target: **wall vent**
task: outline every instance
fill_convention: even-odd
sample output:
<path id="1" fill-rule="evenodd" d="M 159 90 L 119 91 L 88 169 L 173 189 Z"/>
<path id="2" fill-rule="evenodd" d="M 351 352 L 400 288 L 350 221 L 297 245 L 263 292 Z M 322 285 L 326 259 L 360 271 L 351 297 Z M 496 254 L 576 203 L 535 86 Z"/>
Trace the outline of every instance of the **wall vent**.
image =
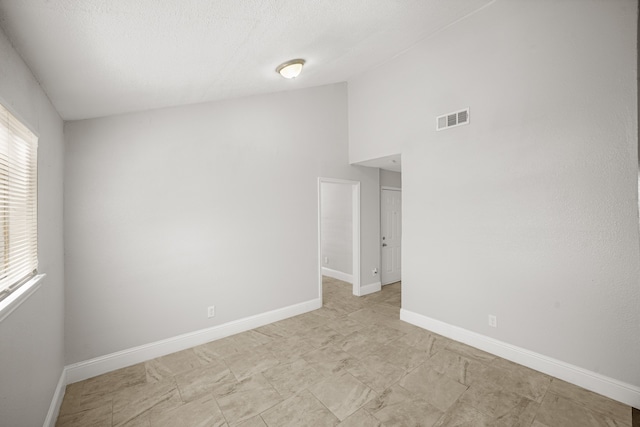
<path id="1" fill-rule="evenodd" d="M 466 109 L 450 113 L 437 117 L 436 122 L 436 130 L 438 131 L 458 126 L 465 125 L 469 123 L 469 108 Z"/>

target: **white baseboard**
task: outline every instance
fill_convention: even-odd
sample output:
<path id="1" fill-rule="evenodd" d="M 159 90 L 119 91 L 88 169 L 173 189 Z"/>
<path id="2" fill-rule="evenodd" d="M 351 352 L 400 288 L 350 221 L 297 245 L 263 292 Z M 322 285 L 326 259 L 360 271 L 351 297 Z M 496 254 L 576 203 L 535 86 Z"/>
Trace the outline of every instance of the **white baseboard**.
<path id="1" fill-rule="evenodd" d="M 53 396 L 47 415 L 44 422 L 43 427 L 55 427 L 56 422 L 58 417 L 61 405 L 65 394 L 66 386 L 66 368 L 62 370 L 62 371 Z"/>
<path id="2" fill-rule="evenodd" d="M 360 296 L 362 296 L 376 292 L 381 290 L 382 286 L 381 287 L 381 282 L 377 282 L 370 284 L 361 286 L 360 291 Z"/>
<path id="3" fill-rule="evenodd" d="M 326 276 L 347 282 L 348 283 L 353 284 L 353 275 L 336 270 L 335 270 L 324 267 L 322 267 L 322 276 Z"/>
<path id="4" fill-rule="evenodd" d="M 636 408 L 640 408 L 640 387 L 635 386 L 538 353 L 509 344 L 432 318 L 403 309 L 400 310 L 400 319 L 404 321 L 452 339 L 469 345 L 522 365 L 587 389 Z"/>
<path id="5" fill-rule="evenodd" d="M 65 367 L 67 385 L 99 375 L 159 357 L 252 329 L 271 323 L 321 308 L 322 304 L 321 299 L 315 299 L 306 302 L 290 306 L 212 327 L 121 351 L 70 365 Z"/>

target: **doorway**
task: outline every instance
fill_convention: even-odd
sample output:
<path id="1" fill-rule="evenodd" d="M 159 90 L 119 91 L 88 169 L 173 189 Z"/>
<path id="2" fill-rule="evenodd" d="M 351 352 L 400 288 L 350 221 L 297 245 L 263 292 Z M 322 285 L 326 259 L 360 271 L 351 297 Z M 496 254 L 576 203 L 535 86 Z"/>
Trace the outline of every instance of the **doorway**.
<path id="1" fill-rule="evenodd" d="M 350 203 L 350 242 L 346 243 L 350 246 L 350 260 L 351 274 L 342 277 L 351 279 L 353 295 L 360 296 L 360 182 L 347 180 L 320 177 L 318 180 L 318 275 L 319 299 L 323 298 L 322 285 L 323 267 L 326 272 L 332 262 L 324 255 L 323 240 L 323 232 L 327 225 L 323 223 L 323 216 L 328 207 L 323 205 L 323 192 L 329 191 L 327 185 L 336 185 L 346 192 L 348 199 L 347 203 Z"/>
<path id="2" fill-rule="evenodd" d="M 386 285 L 401 281 L 401 261 L 402 215 L 402 194 L 400 188 L 390 187 L 381 187 L 381 241 L 381 285 Z"/>

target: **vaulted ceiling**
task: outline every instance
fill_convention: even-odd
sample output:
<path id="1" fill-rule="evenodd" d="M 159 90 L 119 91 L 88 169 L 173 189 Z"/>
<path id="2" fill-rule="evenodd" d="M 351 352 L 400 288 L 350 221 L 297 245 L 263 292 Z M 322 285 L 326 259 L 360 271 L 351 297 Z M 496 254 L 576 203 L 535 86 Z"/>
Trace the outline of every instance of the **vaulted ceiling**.
<path id="1" fill-rule="evenodd" d="M 73 120 L 271 92 L 295 89 L 344 81 L 386 61 L 422 39 L 484 6 L 494 0 L 0 0 L 0 26 L 37 78 L 64 120 Z M 293 81 L 283 79 L 275 71 L 276 65 L 294 58 L 304 58 L 307 62 L 303 74 Z"/>

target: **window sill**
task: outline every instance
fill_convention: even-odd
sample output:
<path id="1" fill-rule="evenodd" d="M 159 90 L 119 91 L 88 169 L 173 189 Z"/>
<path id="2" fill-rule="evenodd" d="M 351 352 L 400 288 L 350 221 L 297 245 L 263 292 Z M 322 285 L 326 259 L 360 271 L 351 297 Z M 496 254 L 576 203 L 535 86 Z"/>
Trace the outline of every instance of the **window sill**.
<path id="1" fill-rule="evenodd" d="M 25 301 L 39 288 L 42 283 L 42 279 L 47 275 L 43 274 L 38 274 L 31 279 L 12 293 L 6 298 L 0 302 L 0 322 L 4 320 L 8 316 Z"/>

